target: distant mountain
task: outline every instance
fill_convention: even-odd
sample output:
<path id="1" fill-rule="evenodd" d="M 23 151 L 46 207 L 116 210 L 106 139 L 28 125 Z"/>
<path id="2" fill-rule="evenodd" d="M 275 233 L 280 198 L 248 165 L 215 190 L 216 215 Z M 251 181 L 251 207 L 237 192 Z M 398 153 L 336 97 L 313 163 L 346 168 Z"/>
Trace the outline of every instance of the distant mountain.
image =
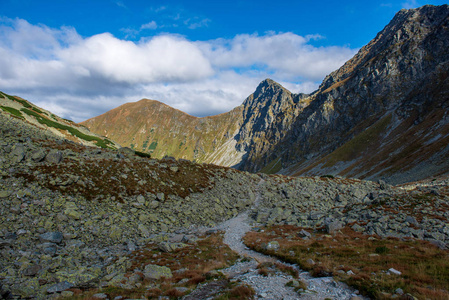
<path id="1" fill-rule="evenodd" d="M 155 101 L 144 100 L 136 103 L 129 103 L 97 117 L 82 123 L 92 130 L 140 151 L 151 151 L 157 158 L 166 155 L 240 168 L 247 171 L 304 175 L 338 175 L 371 179 L 382 178 L 394 184 L 449 173 L 448 155 L 449 129 L 447 113 L 449 86 L 448 80 L 449 68 L 449 5 L 435 6 L 427 5 L 417 9 L 399 11 L 393 19 L 376 37 L 341 68 L 327 76 L 317 91 L 309 95 L 295 95 L 270 79 L 264 80 L 242 105 L 227 113 L 215 117 L 195 118 Z"/>
<path id="2" fill-rule="evenodd" d="M 13 96 L 0 92 L 0 112 L 22 120 L 29 124 L 42 129 L 53 135 L 85 145 L 91 146 L 95 146 L 103 148 L 117 149 L 121 146 L 113 141 L 104 137 L 91 132 L 84 126 L 77 124 L 70 120 L 64 119 L 48 111 L 43 109 L 24 99 L 17 96 Z"/>
<path id="3" fill-rule="evenodd" d="M 144 99 L 134 103 L 127 103 L 101 115 L 81 123 L 93 131 L 101 134 L 122 144 L 137 150 L 150 153 L 153 157 L 158 158 L 169 156 L 202 162 L 212 162 L 220 165 L 231 166 L 239 163 L 243 154 L 236 150 L 236 142 L 234 138 L 239 129 L 242 112 L 242 107 L 238 107 L 227 113 L 211 117 L 197 118 L 154 100 Z"/>

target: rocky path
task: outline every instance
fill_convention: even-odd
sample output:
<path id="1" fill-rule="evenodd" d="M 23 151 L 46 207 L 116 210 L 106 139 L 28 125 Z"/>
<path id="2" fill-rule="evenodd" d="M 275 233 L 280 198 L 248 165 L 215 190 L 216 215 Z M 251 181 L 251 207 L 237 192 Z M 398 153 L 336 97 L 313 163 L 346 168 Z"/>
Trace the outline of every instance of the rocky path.
<path id="1" fill-rule="evenodd" d="M 222 271 L 233 280 L 240 280 L 253 287 L 256 292 L 256 296 L 260 299 L 308 299 L 315 300 L 328 298 L 333 299 L 363 299 L 359 296 L 356 296 L 353 290 L 343 283 L 334 281 L 332 277 L 314 278 L 307 272 L 302 271 L 298 267 L 293 265 L 300 273 L 300 280 L 306 283 L 308 290 L 300 295 L 294 291 L 292 287 L 285 287 L 286 283 L 295 279 L 291 276 L 284 274 L 265 276 L 258 274 L 257 265 L 264 262 L 271 262 L 284 263 L 272 257 L 248 249 L 243 243 L 242 238 L 251 228 L 247 212 L 245 212 L 219 225 L 216 229 L 225 231 L 224 242 L 233 250 L 239 254 L 250 259 L 248 262 L 241 262 Z M 256 208 L 260 200 L 260 194 L 257 192 L 254 208 Z M 264 184 L 263 179 L 258 183 L 258 187 Z"/>

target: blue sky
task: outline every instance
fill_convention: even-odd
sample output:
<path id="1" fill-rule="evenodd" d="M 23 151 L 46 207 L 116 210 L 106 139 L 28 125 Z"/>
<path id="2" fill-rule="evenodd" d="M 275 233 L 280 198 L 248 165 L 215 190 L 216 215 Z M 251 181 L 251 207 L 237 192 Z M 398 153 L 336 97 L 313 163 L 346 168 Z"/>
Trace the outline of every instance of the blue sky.
<path id="1" fill-rule="evenodd" d="M 339 67 L 361 47 L 369 42 L 393 17 L 402 8 L 413 8 L 426 4 L 442 5 L 444 1 L 399 0 L 363 1 L 305 1 L 193 1 L 70 0 L 0 0 L 0 91 L 21 96 L 64 117 L 79 121 L 95 116 L 126 102 L 149 98 L 161 101 L 196 116 L 211 115 L 227 111 L 240 104 L 256 87 L 261 80 L 269 77 L 281 83 L 293 92 L 312 92 L 327 74 Z"/>

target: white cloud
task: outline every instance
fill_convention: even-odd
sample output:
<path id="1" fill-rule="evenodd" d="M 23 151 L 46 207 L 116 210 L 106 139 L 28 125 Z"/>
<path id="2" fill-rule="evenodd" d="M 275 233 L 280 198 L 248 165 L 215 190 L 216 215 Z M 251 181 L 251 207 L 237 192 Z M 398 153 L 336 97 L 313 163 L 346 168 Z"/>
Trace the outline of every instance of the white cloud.
<path id="1" fill-rule="evenodd" d="M 109 33 L 100 34 L 89 37 L 81 37 L 74 28 L 67 27 L 56 29 L 41 25 L 33 25 L 24 20 L 0 19 L 0 91 L 21 96 L 64 117 L 79 121 L 92 117 L 127 102 L 148 98 L 159 100 L 193 115 L 202 116 L 225 112 L 241 104 L 246 97 L 254 91 L 260 81 L 268 77 L 278 81 L 293 92 L 311 92 L 316 89 L 324 76 L 336 69 L 354 54 L 356 50 L 343 47 L 313 47 L 309 41 L 322 37 L 314 35 L 303 37 L 290 33 L 242 34 L 230 39 L 219 39 L 207 41 L 192 41 L 180 36 L 167 34 L 148 37 L 135 42 L 118 39 Z"/>
<path id="2" fill-rule="evenodd" d="M 408 0 L 402 3 L 402 8 L 409 9 L 416 8 L 420 6 L 417 1 L 418 0 Z"/>
<path id="3" fill-rule="evenodd" d="M 198 18 L 195 18 L 191 19 L 186 19 L 188 20 L 184 21 L 184 24 L 188 26 L 188 28 L 193 30 L 199 28 L 203 27 L 207 27 L 211 21 L 211 20 L 207 18 L 199 20 Z"/>
<path id="4" fill-rule="evenodd" d="M 113 81 L 124 82 L 134 84 L 161 81 L 192 81 L 212 75 L 213 71 L 209 62 L 192 42 L 176 36 L 156 36 L 145 42 L 137 44 L 133 42 L 120 40 L 107 33 L 90 37 L 77 44 L 63 50 L 58 54 L 61 59 L 70 65 L 84 68 L 90 71 L 93 76 L 104 77 Z"/>
<path id="5" fill-rule="evenodd" d="M 154 20 L 150 22 L 145 24 L 141 25 L 140 29 L 142 30 L 147 29 L 153 29 L 151 30 L 157 29 L 158 26 L 156 22 Z"/>
<path id="6" fill-rule="evenodd" d="M 117 1 L 115 2 L 117 6 L 127 9 L 127 6 L 121 1 Z"/>
<path id="7" fill-rule="evenodd" d="M 232 67 L 235 68 L 250 67 L 256 65 L 266 69 L 278 76 L 293 79 L 300 77 L 316 80 L 322 79 L 325 75 L 341 66 L 346 60 L 354 54 L 354 50 L 344 47 L 323 47 L 319 48 L 311 46 L 308 42 L 313 39 L 317 39 L 321 36 L 310 36 L 304 37 L 291 33 L 275 33 L 271 32 L 262 36 L 255 34 L 251 35 L 245 34 L 239 35 L 230 40 L 220 39 L 201 43 L 202 48 L 211 61 L 213 65 L 226 68 Z"/>

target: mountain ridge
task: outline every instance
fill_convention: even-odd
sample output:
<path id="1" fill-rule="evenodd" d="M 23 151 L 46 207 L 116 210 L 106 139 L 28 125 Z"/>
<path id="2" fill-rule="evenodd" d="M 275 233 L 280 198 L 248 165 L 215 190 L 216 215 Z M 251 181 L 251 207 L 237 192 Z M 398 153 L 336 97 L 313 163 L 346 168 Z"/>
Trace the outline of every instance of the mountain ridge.
<path id="1" fill-rule="evenodd" d="M 438 89 L 445 90 L 449 58 L 447 40 L 449 5 L 435 6 L 427 5 L 417 9 L 400 10 L 377 36 L 340 68 L 327 76 L 317 90 L 309 95 L 294 94 L 271 79 L 266 79 L 259 84 L 254 93 L 245 99 L 242 105 L 234 109 L 234 116 L 224 112 L 219 120 L 230 122 L 233 130 L 228 130 L 220 140 L 207 136 L 208 126 L 223 126 L 223 122 L 211 122 L 205 128 L 206 135 L 201 133 L 194 138 L 202 147 L 194 147 L 195 151 L 203 153 L 180 156 L 172 151 L 157 153 L 158 158 L 168 154 L 197 161 L 226 165 L 253 172 L 261 171 L 278 172 L 289 175 L 319 175 L 330 174 L 375 179 L 383 178 L 399 183 L 401 175 L 409 171 L 406 167 L 393 168 L 400 156 L 406 155 L 405 145 L 412 147 L 411 139 L 405 137 L 419 126 L 408 118 L 425 119 L 438 112 L 427 108 L 433 103 L 445 107 L 444 93 L 439 93 Z M 391 153 L 396 159 L 370 154 L 370 146 L 396 150 Z M 426 123 L 429 129 L 434 127 L 443 137 L 445 129 L 438 125 L 441 120 Z M 443 154 L 439 149 L 428 147 L 424 156 Z M 428 173 L 415 177 L 405 176 L 410 180 L 422 179 L 422 176 L 432 176 L 436 171 L 430 168 Z M 221 158 L 237 154 L 234 159 L 225 164 Z M 436 136 L 431 134 L 425 143 L 430 141 L 438 142 Z M 416 163 L 426 157 L 416 157 L 407 164 Z M 428 98 L 425 102 L 415 94 L 426 94 Z M 444 163 L 438 160 L 429 161 L 429 165 Z M 123 144 L 133 146 L 129 140 L 119 140 Z M 161 135 L 173 130 L 168 126 Z M 371 141 L 360 143 L 367 136 Z M 325 157 L 330 158 L 328 162 L 322 161 Z M 179 144 L 179 137 L 175 137 L 175 142 Z M 404 140 L 399 145 L 395 140 Z M 386 134 L 393 131 L 396 136 Z M 403 145 L 404 151 L 398 151 Z M 374 156 L 376 163 L 371 162 Z"/>

